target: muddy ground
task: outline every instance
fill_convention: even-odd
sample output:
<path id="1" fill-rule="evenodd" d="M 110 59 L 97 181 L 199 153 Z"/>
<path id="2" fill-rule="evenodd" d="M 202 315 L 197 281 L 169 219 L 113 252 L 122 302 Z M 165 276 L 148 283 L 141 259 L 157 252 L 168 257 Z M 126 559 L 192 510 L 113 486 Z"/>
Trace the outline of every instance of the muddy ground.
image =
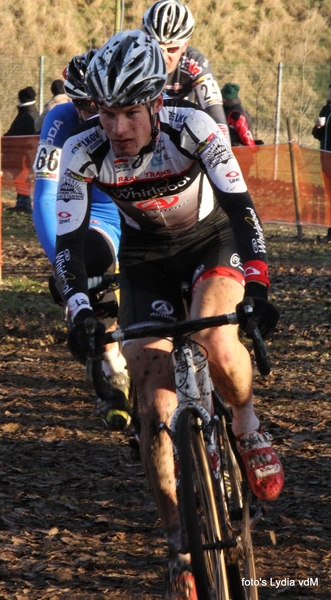
<path id="1" fill-rule="evenodd" d="M 140 463 L 132 460 L 126 433 L 110 435 L 93 414 L 93 390 L 84 377 L 84 368 L 75 363 L 65 348 L 65 331 L 60 309 L 53 306 L 46 289 L 50 269 L 34 234 L 31 217 L 3 212 L 3 262 L 1 287 L 0 346 L 1 449 L 0 462 L 0 600 L 139 600 L 162 599 L 166 564 L 166 551 L 155 507 Z M 299 242 L 295 228 L 266 226 L 272 282 L 271 298 L 279 306 L 282 316 L 277 332 L 267 344 L 274 368 L 266 380 L 255 372 L 257 413 L 274 436 L 275 446 L 285 467 L 286 481 L 284 491 L 257 526 L 253 534 L 261 600 L 283 598 L 329 600 L 331 596 L 331 483 L 330 344 L 331 292 L 330 245 L 315 243 L 316 231 L 304 229 L 304 238 Z"/>

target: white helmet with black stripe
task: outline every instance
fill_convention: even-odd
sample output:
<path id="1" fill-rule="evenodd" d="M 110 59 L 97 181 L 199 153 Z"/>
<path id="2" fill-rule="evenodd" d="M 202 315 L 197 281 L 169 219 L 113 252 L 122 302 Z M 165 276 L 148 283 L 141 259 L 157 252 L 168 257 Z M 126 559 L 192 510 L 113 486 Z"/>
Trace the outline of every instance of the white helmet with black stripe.
<path id="1" fill-rule="evenodd" d="M 144 32 L 152 36 L 157 40 L 159 44 L 175 44 L 182 45 L 190 39 L 193 33 L 195 22 L 191 12 L 189 8 L 178 0 L 160 0 L 152 5 L 143 15 L 142 24 L 142 28 Z"/>

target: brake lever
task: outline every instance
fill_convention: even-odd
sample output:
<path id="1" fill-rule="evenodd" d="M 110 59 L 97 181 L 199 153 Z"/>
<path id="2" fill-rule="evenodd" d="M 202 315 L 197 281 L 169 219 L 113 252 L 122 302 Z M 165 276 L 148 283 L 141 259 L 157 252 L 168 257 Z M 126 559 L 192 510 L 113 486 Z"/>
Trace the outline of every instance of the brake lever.
<path id="1" fill-rule="evenodd" d="M 251 335 L 253 342 L 253 347 L 257 366 L 260 374 L 265 376 L 270 374 L 271 369 L 270 366 L 269 359 L 266 347 L 258 327 L 256 318 L 251 317 L 248 324 L 244 329 L 245 333 Z M 254 300 L 250 297 L 246 297 L 243 302 L 243 309 L 244 313 L 248 316 L 253 315 L 254 309 Z"/>
<path id="2" fill-rule="evenodd" d="M 251 333 L 253 341 L 253 345 L 255 356 L 257 366 L 260 374 L 266 376 L 270 374 L 271 369 L 268 355 L 266 347 L 258 327 L 255 327 Z"/>

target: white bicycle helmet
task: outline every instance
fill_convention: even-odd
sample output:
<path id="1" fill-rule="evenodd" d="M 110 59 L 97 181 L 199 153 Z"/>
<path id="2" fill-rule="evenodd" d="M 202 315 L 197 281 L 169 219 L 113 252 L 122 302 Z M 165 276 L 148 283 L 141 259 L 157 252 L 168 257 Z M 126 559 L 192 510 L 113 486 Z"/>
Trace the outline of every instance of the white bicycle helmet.
<path id="1" fill-rule="evenodd" d="M 85 86 L 85 75 L 87 67 L 97 50 L 93 49 L 81 55 L 74 56 L 65 69 L 63 75 L 65 79 L 64 86 L 64 90 L 68 97 L 73 100 L 82 101 L 92 101 L 92 98 L 87 94 Z"/>
<path id="2" fill-rule="evenodd" d="M 147 103 L 158 97 L 162 92 L 167 76 L 167 70 L 160 47 L 154 38 L 146 35 L 140 29 L 120 32 L 111 37 L 108 41 L 94 56 L 87 69 L 85 82 L 88 92 L 98 105 L 105 105 L 109 107 L 121 107 Z"/>
<path id="3" fill-rule="evenodd" d="M 190 9 L 185 5 L 177 0 L 160 0 L 152 5 L 143 15 L 142 24 L 142 28 L 145 33 L 152 36 L 157 40 L 159 44 L 176 44 L 181 45 L 188 41 L 191 37 L 193 33 L 195 22 Z"/>

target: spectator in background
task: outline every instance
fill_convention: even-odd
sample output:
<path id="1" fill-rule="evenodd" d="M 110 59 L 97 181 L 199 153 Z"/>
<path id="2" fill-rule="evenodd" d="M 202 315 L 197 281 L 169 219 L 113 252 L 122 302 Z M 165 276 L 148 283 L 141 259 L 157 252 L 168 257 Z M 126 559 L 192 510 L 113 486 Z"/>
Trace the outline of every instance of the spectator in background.
<path id="1" fill-rule="evenodd" d="M 251 119 L 249 113 L 243 107 L 240 99 L 238 95 L 240 88 L 239 84 L 228 82 L 223 87 L 221 90 L 226 118 L 229 128 L 231 142 L 231 146 L 246 146 L 255 147 L 255 142 L 250 128 L 251 126 Z M 254 157 L 252 152 L 245 152 L 245 156 L 237 156 L 244 179 L 247 180 L 251 166 L 254 164 Z"/>
<path id="2" fill-rule="evenodd" d="M 18 113 L 7 132 L 3 135 L 8 136 L 27 136 L 35 134 L 34 122 L 38 114 L 36 107 L 36 93 L 33 87 L 29 86 L 20 90 L 18 94 Z M 16 202 L 15 206 L 6 209 L 10 211 L 23 212 L 31 213 L 32 209 L 31 192 L 31 184 L 29 180 L 23 180 L 18 175 L 14 181 L 17 193 Z M 24 147 L 22 150 L 22 172 L 26 173 L 30 166 L 27 162 L 28 158 L 28 154 L 24 154 Z"/>
<path id="3" fill-rule="evenodd" d="M 195 21 L 189 7 L 177 0 L 159 0 L 147 9 L 143 16 L 141 29 L 147 34 L 155 38 L 161 48 L 167 68 L 168 75 L 164 91 L 168 98 L 196 100 L 197 104 L 209 114 L 219 126 L 225 136 L 229 141 L 229 133 L 220 90 L 207 58 L 198 50 L 188 45 L 194 30 Z"/>
<path id="4" fill-rule="evenodd" d="M 64 90 L 64 80 L 58 79 L 52 82 L 51 87 L 51 92 L 53 95 L 49 101 L 45 103 L 43 111 L 36 119 L 34 123 L 35 128 L 35 132 L 38 133 L 41 131 L 42 125 L 46 115 L 51 109 L 60 104 L 66 103 L 70 101 Z"/>
<path id="5" fill-rule="evenodd" d="M 328 87 L 328 99 L 326 104 L 321 109 L 318 117 L 312 130 L 312 134 L 315 139 L 319 140 L 321 150 L 331 152 L 331 82 Z M 325 152 L 321 152 L 321 161 L 322 175 L 324 183 L 325 199 L 331 210 L 331 156 Z M 329 226 L 326 237 L 321 239 L 320 236 L 317 236 L 317 241 L 327 242 L 331 242 L 331 228 Z"/>
<path id="6" fill-rule="evenodd" d="M 238 95 L 240 88 L 239 84 L 227 82 L 220 91 L 222 92 L 224 108 L 230 132 L 231 144 L 233 146 L 256 146 L 251 131 L 251 119 L 249 113 L 243 107 L 240 99 Z"/>

